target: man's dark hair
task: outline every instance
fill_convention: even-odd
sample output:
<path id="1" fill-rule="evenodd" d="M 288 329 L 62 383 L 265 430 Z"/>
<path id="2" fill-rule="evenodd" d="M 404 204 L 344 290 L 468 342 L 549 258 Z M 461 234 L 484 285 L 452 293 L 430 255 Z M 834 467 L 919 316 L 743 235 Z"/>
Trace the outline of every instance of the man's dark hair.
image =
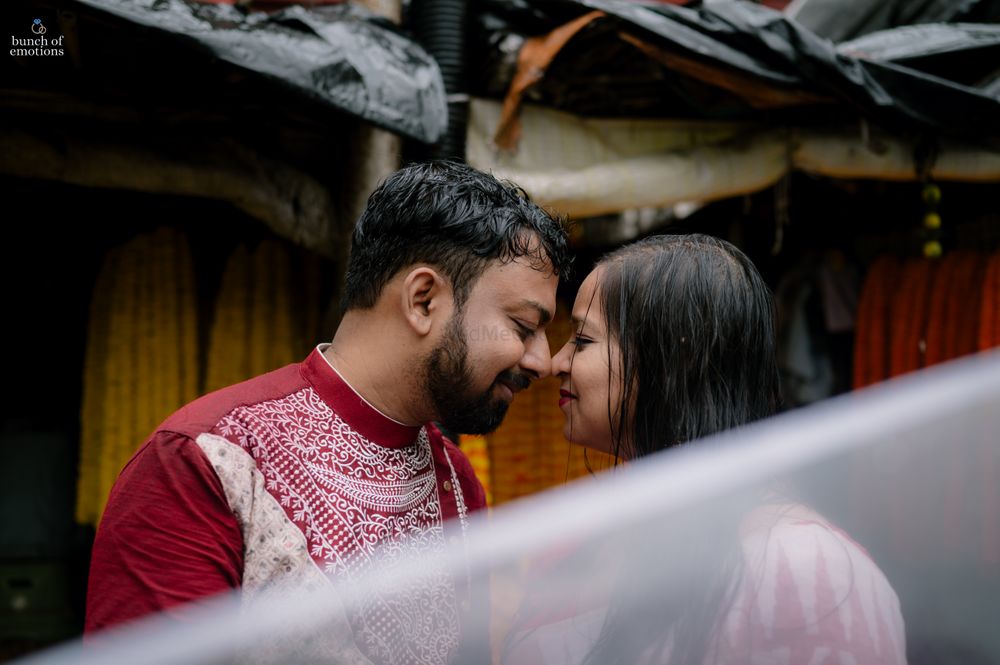
<path id="1" fill-rule="evenodd" d="M 394 173 L 373 192 L 354 229 L 341 307 L 342 311 L 373 308 L 385 285 L 401 270 L 418 262 L 432 265 L 451 282 L 457 309 L 461 309 L 477 279 L 492 261 L 506 262 L 525 257 L 533 268 L 564 277 L 571 263 L 565 231 L 559 222 L 529 200 L 523 190 L 463 164 L 452 162 L 436 161 L 411 165 Z"/>

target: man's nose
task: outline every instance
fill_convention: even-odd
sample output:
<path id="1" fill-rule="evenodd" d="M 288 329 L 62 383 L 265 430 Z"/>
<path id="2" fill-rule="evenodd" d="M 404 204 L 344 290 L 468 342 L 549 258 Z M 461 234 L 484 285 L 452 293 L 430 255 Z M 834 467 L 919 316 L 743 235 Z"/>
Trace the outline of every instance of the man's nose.
<path id="1" fill-rule="evenodd" d="M 540 379 L 548 377 L 552 374 L 552 359 L 548 344 L 547 338 L 543 333 L 530 337 L 520 364 L 523 369 L 531 372 L 535 377 Z"/>

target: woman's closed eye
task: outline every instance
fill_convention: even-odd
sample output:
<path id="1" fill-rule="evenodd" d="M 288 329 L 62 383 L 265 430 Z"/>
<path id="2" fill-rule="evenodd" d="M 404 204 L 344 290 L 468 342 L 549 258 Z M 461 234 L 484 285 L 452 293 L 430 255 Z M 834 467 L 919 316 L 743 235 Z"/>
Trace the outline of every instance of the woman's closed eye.
<path id="1" fill-rule="evenodd" d="M 593 342 L 593 340 L 579 334 L 574 334 L 570 341 L 578 350 L 583 347 Z"/>

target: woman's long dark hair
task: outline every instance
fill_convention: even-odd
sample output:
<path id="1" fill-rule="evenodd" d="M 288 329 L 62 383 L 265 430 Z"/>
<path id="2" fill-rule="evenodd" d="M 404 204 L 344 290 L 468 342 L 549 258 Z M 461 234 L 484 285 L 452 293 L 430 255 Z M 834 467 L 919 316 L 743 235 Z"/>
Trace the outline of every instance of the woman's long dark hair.
<path id="1" fill-rule="evenodd" d="M 600 306 L 609 332 L 621 351 L 622 400 L 613 429 L 616 451 L 629 458 L 640 457 L 695 439 L 743 425 L 773 414 L 778 403 L 779 375 L 775 358 L 774 308 L 770 291 L 749 259 L 731 243 L 708 235 L 653 236 L 608 254 L 598 265 L 603 271 L 599 289 Z"/>
<path id="2" fill-rule="evenodd" d="M 655 236 L 616 250 L 600 261 L 599 304 L 610 335 L 620 349 L 621 404 L 609 405 L 615 455 L 634 459 L 761 419 L 775 412 L 779 399 L 779 377 L 775 356 L 774 308 L 770 291 L 749 259 L 733 245 L 716 237 L 697 235 Z M 707 528 L 682 529 L 666 542 L 671 552 L 656 551 L 656 561 L 633 562 L 630 588 L 620 587 L 611 604 L 601 636 L 585 662 L 604 665 L 644 662 L 701 665 L 711 650 L 712 638 L 735 590 L 741 559 L 737 519 Z M 698 575 L 664 575 L 665 584 L 650 584 L 633 571 L 648 566 L 653 572 L 665 562 L 679 569 L 690 565 Z"/>

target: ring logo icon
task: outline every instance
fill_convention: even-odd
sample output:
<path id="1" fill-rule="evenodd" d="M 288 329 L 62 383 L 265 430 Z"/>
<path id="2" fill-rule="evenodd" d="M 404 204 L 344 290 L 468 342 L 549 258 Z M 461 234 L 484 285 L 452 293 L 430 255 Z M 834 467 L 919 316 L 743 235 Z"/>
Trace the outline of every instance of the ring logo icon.
<path id="1" fill-rule="evenodd" d="M 41 57 L 62 56 L 66 53 L 63 47 L 64 36 L 52 37 L 46 37 L 47 29 L 40 18 L 35 18 L 30 26 L 30 30 L 34 37 L 23 37 L 11 36 L 11 47 L 9 52 L 12 57 Z"/>

